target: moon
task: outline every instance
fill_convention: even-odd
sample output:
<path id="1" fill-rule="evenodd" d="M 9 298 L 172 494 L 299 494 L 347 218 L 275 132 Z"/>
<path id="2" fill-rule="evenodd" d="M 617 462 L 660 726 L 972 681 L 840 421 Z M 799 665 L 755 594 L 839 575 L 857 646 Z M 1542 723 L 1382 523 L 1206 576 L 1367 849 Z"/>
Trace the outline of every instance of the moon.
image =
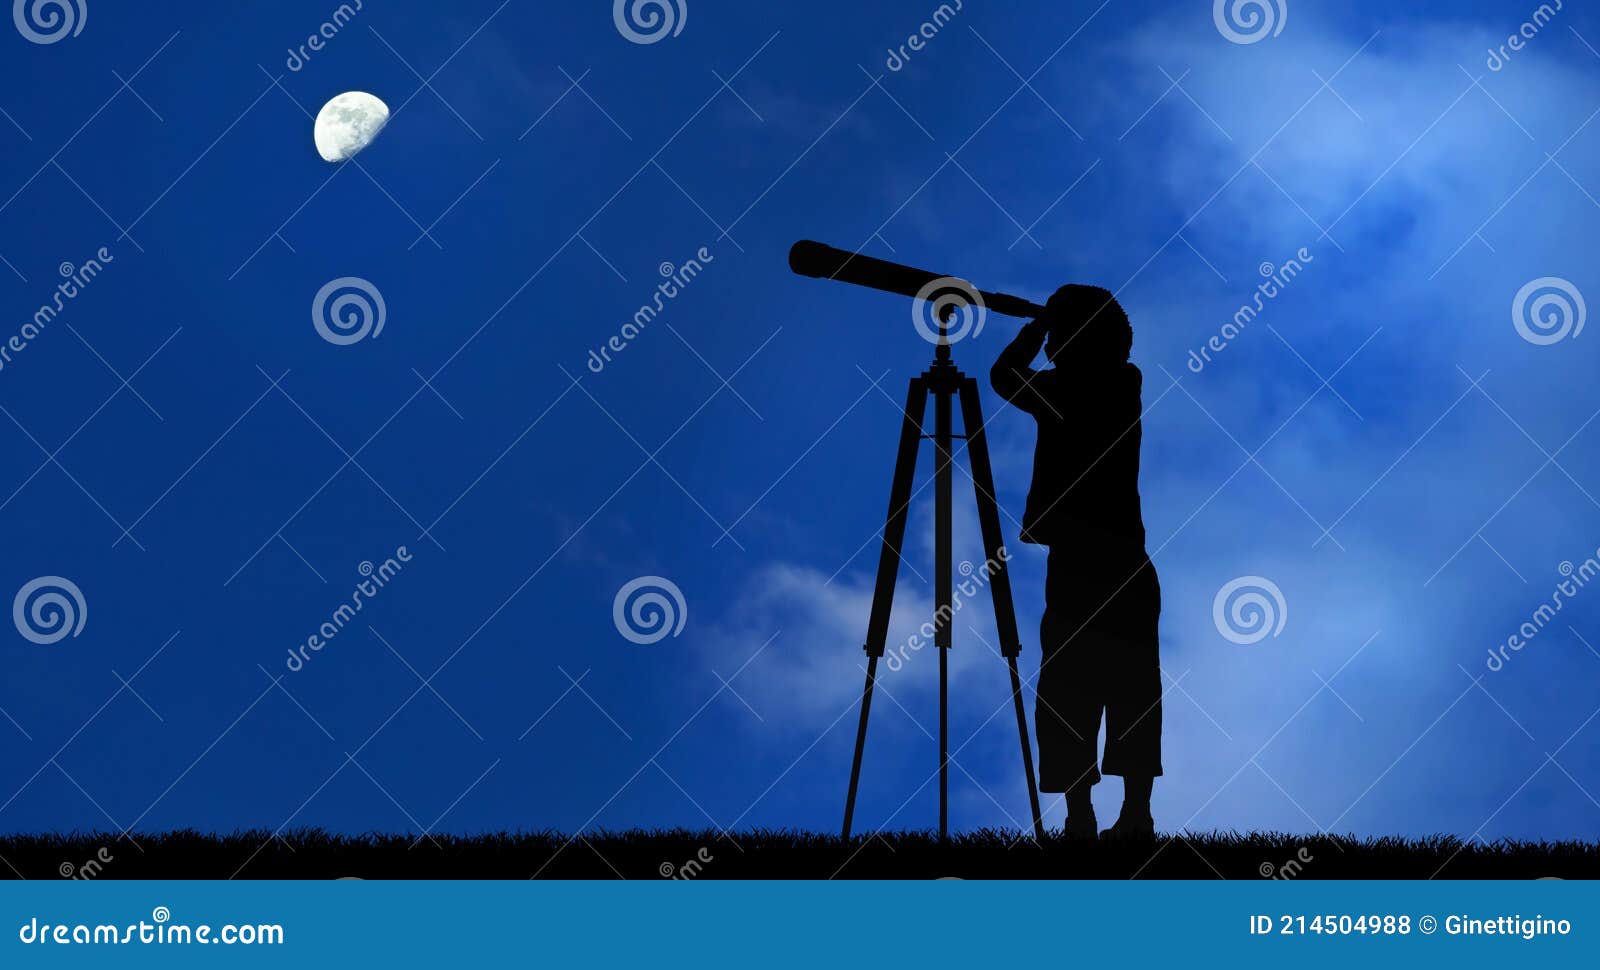
<path id="1" fill-rule="evenodd" d="M 320 155 L 326 162 L 339 163 L 348 160 L 367 148 L 377 137 L 389 120 L 390 111 L 382 100 L 365 92 L 354 91 L 341 94 L 328 101 L 315 118 L 314 141 Z"/>

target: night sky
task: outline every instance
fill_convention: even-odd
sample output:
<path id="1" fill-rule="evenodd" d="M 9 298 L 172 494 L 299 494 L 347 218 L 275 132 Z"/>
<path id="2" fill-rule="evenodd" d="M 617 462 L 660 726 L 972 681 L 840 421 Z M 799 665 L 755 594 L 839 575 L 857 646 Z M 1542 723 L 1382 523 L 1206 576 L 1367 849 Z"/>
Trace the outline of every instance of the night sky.
<path id="1" fill-rule="evenodd" d="M 1040 301 L 1067 281 L 1105 286 L 1128 308 L 1144 382 L 1143 511 L 1164 592 L 1165 764 L 1154 802 L 1160 828 L 1592 838 L 1600 818 L 1600 588 L 1584 589 L 1600 539 L 1600 390 L 1582 296 L 1600 297 L 1600 18 L 1571 2 L 1538 15 L 1526 1 L 1432 5 L 1284 0 L 1242 5 L 1256 27 L 1196 2 L 975 2 L 905 2 L 773 4 L 672 0 L 620 21 L 605 2 L 312 2 L 119 4 L 71 0 L 78 23 L 0 31 L 0 375 L 0 590 L 64 579 L 82 629 L 44 630 L 28 616 L 0 637 L 0 829 L 433 831 L 666 827 L 835 829 L 844 800 L 870 590 L 906 380 L 928 363 L 909 299 L 790 274 L 788 246 L 810 237 Z M 952 826 L 1023 826 L 1027 812 L 1004 666 L 983 599 L 957 614 L 952 672 Z M 884 677 L 867 749 L 857 831 L 936 823 L 936 657 L 925 649 Z M 983 385 L 1030 682 L 1037 671 L 1044 553 L 1014 544 L 1031 465 L 1032 421 L 995 399 Z M 374 93 L 394 114 L 372 147 L 342 166 L 317 156 L 311 118 L 336 93 Z M 902 642 L 932 610 L 932 488 L 916 493 L 891 644 Z M 1269 581 L 1283 628 L 1254 640 L 1214 618 L 1217 593 L 1242 577 Z M 317 295 L 340 279 L 382 296 L 383 328 L 339 342 Z M 663 637 L 615 621 L 617 592 L 642 577 L 682 593 Z M 981 376 L 1020 321 L 992 314 L 955 360 Z M 981 562 L 969 479 L 957 472 L 957 561 Z M 1121 792 L 1114 778 L 1096 791 L 1108 818 Z"/>

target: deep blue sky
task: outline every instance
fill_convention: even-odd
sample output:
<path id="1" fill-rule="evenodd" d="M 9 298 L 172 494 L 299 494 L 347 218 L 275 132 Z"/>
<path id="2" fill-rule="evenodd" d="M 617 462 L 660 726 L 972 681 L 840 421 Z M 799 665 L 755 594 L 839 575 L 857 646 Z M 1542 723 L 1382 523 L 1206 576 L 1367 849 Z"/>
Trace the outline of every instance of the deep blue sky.
<path id="1" fill-rule="evenodd" d="M 46 46 L 0 32 L 0 289 L 8 339 L 50 298 L 60 270 L 107 247 L 115 261 L 0 373 L 0 585 L 6 597 L 41 575 L 71 578 L 89 605 L 82 635 L 47 646 L 0 636 L 0 830 L 328 827 L 344 831 L 670 826 L 835 828 L 843 799 L 868 593 L 904 381 L 926 363 L 905 300 L 790 276 L 786 248 L 804 236 L 953 273 L 1037 300 L 1069 280 L 1114 288 L 1131 314 L 1145 384 L 1143 507 L 1163 585 L 1167 769 L 1155 799 L 1162 826 L 1591 838 L 1600 819 L 1600 590 L 1582 592 L 1497 672 L 1485 660 L 1600 543 L 1600 399 L 1591 334 L 1536 347 L 1513 327 L 1512 300 L 1528 281 L 1552 276 L 1599 296 L 1592 242 L 1600 210 L 1600 20 L 1571 4 L 1496 72 L 1485 58 L 1532 13 L 1526 2 L 1461 2 L 1437 17 L 1389 4 L 1291 1 L 1282 33 L 1253 44 L 1230 44 L 1203 3 L 971 3 L 899 72 L 884 59 L 934 12 L 931 1 L 787 5 L 691 0 L 683 32 L 647 46 L 624 40 L 606 4 L 371 2 L 299 72 L 284 63 L 336 3 L 122 5 L 91 0 L 83 32 Z M 953 825 L 1017 824 L 1026 806 L 992 627 L 975 608 L 957 620 Z M 922 827 L 934 822 L 932 655 L 885 679 L 869 744 L 859 826 Z M 357 169 L 317 158 L 306 111 L 355 88 L 400 109 Z M 370 279 L 388 306 L 382 337 L 334 347 L 311 326 L 312 297 L 332 278 Z M 689 604 L 681 636 L 636 646 L 613 627 L 612 596 L 642 575 L 670 577 Z M 1229 580 L 1253 574 L 1277 583 L 1289 611 L 1281 636 L 1237 646 L 1213 625 L 1213 597 Z M 414 558 L 351 626 L 295 673 L 284 662 L 361 581 L 356 567 L 407 546 Z M 584 363 L 654 293 L 660 263 L 681 264 L 703 246 L 714 256 L 703 274 L 602 374 Z M 1306 271 L 1202 374 L 1184 364 L 1255 292 L 1261 263 L 1281 264 L 1305 247 Z M 1033 429 L 984 391 L 1005 513 L 1020 517 Z M 1032 676 L 1044 558 L 1021 549 L 1015 582 Z M 980 374 L 1018 324 L 996 316 L 956 357 Z M 930 490 L 917 498 L 907 559 L 929 578 Z M 894 642 L 920 620 L 932 590 L 907 571 Z M 977 559 L 970 514 L 958 524 L 959 558 Z"/>

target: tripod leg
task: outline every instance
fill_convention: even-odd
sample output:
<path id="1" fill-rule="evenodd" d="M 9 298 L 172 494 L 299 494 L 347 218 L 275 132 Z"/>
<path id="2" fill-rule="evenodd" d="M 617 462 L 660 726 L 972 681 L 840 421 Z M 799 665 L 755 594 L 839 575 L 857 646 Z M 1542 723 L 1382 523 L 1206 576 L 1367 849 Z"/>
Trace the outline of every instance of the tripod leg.
<path id="1" fill-rule="evenodd" d="M 843 838 L 850 838 L 871 701 L 878 660 L 884 653 L 903 541 L 928 392 L 923 377 L 915 377 L 910 381 L 901 430 L 865 647 L 868 663 L 843 823 Z"/>
<path id="2" fill-rule="evenodd" d="M 1018 725 L 1024 769 L 1036 839 L 1042 841 L 1045 833 L 1042 821 L 1024 704 L 1022 686 L 1019 674 L 1017 657 L 1014 655 L 1007 658 L 1015 712 Z"/>
<path id="3" fill-rule="evenodd" d="M 1042 839 L 1044 835 L 1018 663 L 1021 648 L 1003 545 L 998 508 L 976 379 L 966 377 L 961 384 L 962 419 L 967 438 L 969 458 L 974 484 L 991 591 L 1002 654 L 1007 659 L 1035 836 Z"/>
<path id="4" fill-rule="evenodd" d="M 948 658 L 952 643 L 953 602 L 952 531 L 952 477 L 953 455 L 952 401 L 957 389 L 947 383 L 933 389 L 935 400 L 935 442 L 936 450 L 935 495 L 935 644 L 939 658 L 939 830 L 941 840 L 948 837 Z"/>
<path id="5" fill-rule="evenodd" d="M 859 715 L 859 720 L 844 817 L 842 835 L 847 842 L 851 836 L 854 809 L 858 786 L 870 709 L 877 669 L 878 657 L 869 656 Z"/>

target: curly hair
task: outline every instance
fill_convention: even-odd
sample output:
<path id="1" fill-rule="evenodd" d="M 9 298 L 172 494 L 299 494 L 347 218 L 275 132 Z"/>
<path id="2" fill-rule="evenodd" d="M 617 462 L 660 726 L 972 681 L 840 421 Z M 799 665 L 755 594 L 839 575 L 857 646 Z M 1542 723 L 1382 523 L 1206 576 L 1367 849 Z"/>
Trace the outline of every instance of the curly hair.
<path id="1" fill-rule="evenodd" d="M 1050 327 L 1050 346 L 1057 350 L 1063 350 L 1070 345 L 1075 354 L 1095 358 L 1114 357 L 1118 362 L 1126 361 L 1130 358 L 1133 338 L 1131 324 L 1125 311 L 1111 292 L 1101 287 L 1077 284 L 1069 284 L 1058 289 L 1047 302 L 1045 318 Z"/>

